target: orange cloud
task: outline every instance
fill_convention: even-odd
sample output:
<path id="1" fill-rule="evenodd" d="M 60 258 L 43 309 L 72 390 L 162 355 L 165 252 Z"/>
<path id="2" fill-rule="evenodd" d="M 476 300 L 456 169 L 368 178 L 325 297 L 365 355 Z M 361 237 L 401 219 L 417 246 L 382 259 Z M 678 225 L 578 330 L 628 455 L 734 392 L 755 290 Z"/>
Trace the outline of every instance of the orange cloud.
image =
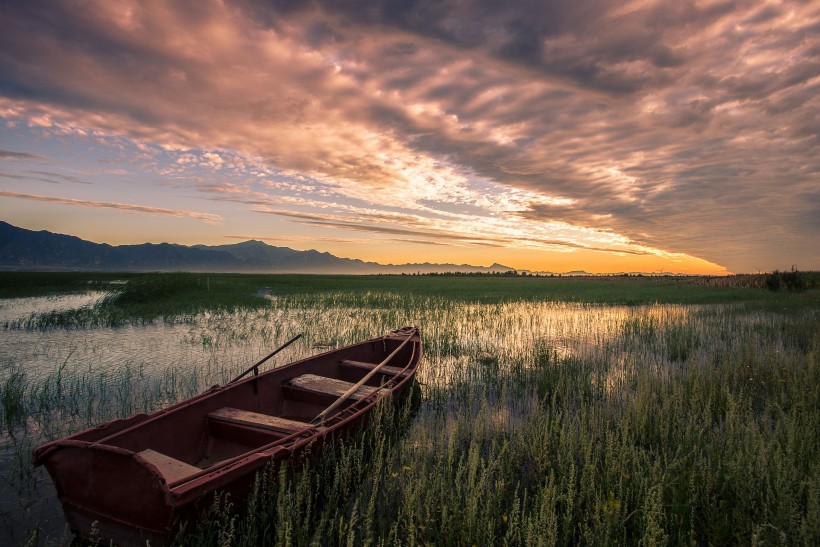
<path id="1" fill-rule="evenodd" d="M 7 191 L 0 191 L 0 196 L 67 205 L 100 208 L 107 208 L 119 210 L 131 213 L 139 213 L 151 215 L 156 215 L 180 217 L 189 217 L 209 223 L 218 224 L 222 220 L 221 216 L 212 214 L 192 211 L 180 210 L 176 210 L 154 207 L 138 205 L 95 201 L 27 194 Z"/>

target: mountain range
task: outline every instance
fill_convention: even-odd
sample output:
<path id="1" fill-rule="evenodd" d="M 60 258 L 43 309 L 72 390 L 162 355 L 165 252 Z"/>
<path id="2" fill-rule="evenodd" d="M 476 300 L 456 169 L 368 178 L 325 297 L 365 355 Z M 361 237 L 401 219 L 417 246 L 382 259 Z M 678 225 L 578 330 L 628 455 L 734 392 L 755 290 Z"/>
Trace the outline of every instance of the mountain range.
<path id="1" fill-rule="evenodd" d="M 263 273 L 323 273 L 356 274 L 442 273 L 449 272 L 492 273 L 513 272 L 512 268 L 497 264 L 487 267 L 466 265 L 421 263 L 393 265 L 337 257 L 329 253 L 314 250 L 300 251 L 285 247 L 272 246 L 260 241 L 250 240 L 241 243 L 215 246 L 201 245 L 188 246 L 168 243 L 112 246 L 108 244 L 92 242 L 73 236 L 49 232 L 28 230 L 0 221 L 0 270 L 99 271 L 173 271 Z"/>

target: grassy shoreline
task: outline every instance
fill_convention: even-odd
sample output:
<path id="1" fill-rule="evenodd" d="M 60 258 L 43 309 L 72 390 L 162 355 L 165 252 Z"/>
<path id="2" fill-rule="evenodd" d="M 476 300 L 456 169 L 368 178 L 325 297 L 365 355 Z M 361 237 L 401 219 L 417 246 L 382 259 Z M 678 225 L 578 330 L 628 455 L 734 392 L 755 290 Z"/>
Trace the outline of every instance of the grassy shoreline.
<path id="1" fill-rule="evenodd" d="M 820 410 L 817 313 L 788 317 L 712 307 L 666 321 L 638 311 L 619 324 L 614 338 L 586 352 L 561 357 L 549 343 L 482 359 L 481 353 L 470 355 L 464 377 L 440 387 L 427 387 L 420 415 L 403 437 L 391 438 L 390 428 L 378 426 L 362 439 L 340 443 L 335 451 L 303 473 L 264 477 L 256 497 L 237 514 L 221 506 L 178 542 L 183 545 L 216 544 L 229 538 L 232 544 L 341 544 L 532 545 L 621 544 L 664 545 L 695 544 L 816 544 L 820 538 Z M 425 366 L 439 366 L 456 353 L 434 338 L 431 342 Z"/>
<path id="2" fill-rule="evenodd" d="M 394 434 L 389 415 L 359 439 L 345 441 L 303 472 L 261 476 L 256 495 L 247 504 L 225 499 L 176 541 L 180 545 L 359 544 L 527 545 L 532 544 L 820 544 L 820 304 L 817 290 L 794 294 L 747 288 L 688 286 L 665 278 L 588 280 L 434 277 L 230 276 L 178 275 L 141 275 L 112 295 L 96 324 L 65 323 L 82 337 L 116 316 L 125 322 L 191 321 L 190 343 L 213 348 L 218 364 L 225 348 L 253 343 L 274 347 L 294 330 L 307 332 L 305 346 L 294 351 L 310 352 L 314 342 L 342 345 L 379 334 L 409 321 L 421 324 L 424 339 L 423 398 L 418 414 L 401 434 Z M 42 378 L 27 374 L 25 363 L 8 363 L 10 374 L 0 385 L 0 426 L 18 432 L 12 447 L 17 459 L 5 478 L 11 485 L 37 483 L 26 457 L 33 443 L 136 411 L 151 411 L 198 392 L 236 372 L 177 363 L 165 371 L 150 372 L 136 358 L 125 369 L 98 374 L 71 355 Z M 34 523 L 33 543 L 55 542 Z M 55 330 L 25 332 L 47 341 Z M 255 296 L 265 287 L 271 298 Z"/>
<path id="3" fill-rule="evenodd" d="M 820 289 L 812 289 L 803 293 L 773 292 L 758 288 L 708 285 L 697 281 L 705 278 L 615 276 L 568 278 L 555 277 L 442 275 L 430 276 L 363 276 L 279 274 L 273 275 L 174 273 L 128 274 L 56 273 L 12 274 L 0 272 L 0 297 L 39 296 L 91 290 L 107 290 L 111 293 L 92 308 L 54 312 L 30 317 L 7 326 L 11 328 L 29 328 L 114 326 L 131 323 L 141 324 L 157 320 L 177 321 L 207 311 L 242 309 L 262 309 L 270 305 L 269 298 L 299 296 L 307 302 L 332 297 L 351 306 L 382 305 L 386 301 L 432 297 L 454 302 L 493 303 L 523 301 L 544 301 L 636 306 L 658 304 L 736 304 L 751 308 L 788 311 L 820 305 Z"/>

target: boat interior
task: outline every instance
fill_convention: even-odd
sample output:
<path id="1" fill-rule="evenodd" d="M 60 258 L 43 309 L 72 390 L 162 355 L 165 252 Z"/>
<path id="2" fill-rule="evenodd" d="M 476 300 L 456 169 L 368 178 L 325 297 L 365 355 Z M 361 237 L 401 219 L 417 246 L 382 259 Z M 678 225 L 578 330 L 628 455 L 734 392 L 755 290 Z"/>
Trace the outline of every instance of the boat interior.
<path id="1" fill-rule="evenodd" d="M 398 348 L 405 337 L 367 342 L 287 365 L 214 390 L 130 425 L 129 421 L 113 429 L 90 430 L 77 435 L 71 439 L 130 450 L 154 466 L 170 485 L 231 459 L 275 443 L 303 440 L 321 432 L 326 426 L 310 424 L 315 418 L 354 386 L 397 349 L 397 353 L 357 390 L 348 396 L 333 413 L 342 412 L 356 402 L 383 390 L 386 383 L 392 381 L 394 385 L 410 374 L 418 359 L 419 347 L 414 342 Z"/>

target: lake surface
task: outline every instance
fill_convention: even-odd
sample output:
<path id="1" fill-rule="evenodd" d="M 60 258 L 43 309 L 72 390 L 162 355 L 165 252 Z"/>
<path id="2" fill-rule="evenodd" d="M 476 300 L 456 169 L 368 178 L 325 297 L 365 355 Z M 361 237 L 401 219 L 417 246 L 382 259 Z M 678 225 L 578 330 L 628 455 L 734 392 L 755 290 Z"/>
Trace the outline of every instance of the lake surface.
<path id="1" fill-rule="evenodd" d="M 92 291 L 87 293 L 19 298 L 0 298 L 0 325 L 27 318 L 34 314 L 74 309 L 91 306 L 108 293 L 100 291 Z"/>
<path id="2" fill-rule="evenodd" d="M 156 410 L 227 381 L 299 332 L 305 336 L 265 366 L 276 366 L 330 349 L 380 335 L 407 324 L 420 324 L 424 341 L 424 362 L 417 376 L 426 389 L 448 390 L 453 385 L 479 382 L 529 366 L 534 362 L 597 358 L 603 350 L 615 355 L 626 338 L 651 325 L 678 324 L 699 308 L 678 306 L 627 307 L 541 302 L 470 304 L 435 301 L 419 307 L 353 307 L 328 301 L 314 306 L 283 298 L 271 298 L 270 309 L 205 314 L 144 325 L 112 327 L 29 330 L 7 326 L 33 314 L 93 305 L 104 294 L 90 293 L 81 295 L 0 300 L 0 325 L 7 325 L 0 336 L 0 384 L 8 394 L 18 389 L 22 411 L 18 419 L 5 419 L 6 429 L 0 440 L 0 544 L 17 544 L 39 529 L 42 544 L 62 544 L 70 541 L 51 481 L 43 469 L 31 469 L 30 450 L 38 444 L 116 418 Z M 628 359 L 612 359 L 623 367 L 613 367 L 611 382 L 616 382 Z"/>

